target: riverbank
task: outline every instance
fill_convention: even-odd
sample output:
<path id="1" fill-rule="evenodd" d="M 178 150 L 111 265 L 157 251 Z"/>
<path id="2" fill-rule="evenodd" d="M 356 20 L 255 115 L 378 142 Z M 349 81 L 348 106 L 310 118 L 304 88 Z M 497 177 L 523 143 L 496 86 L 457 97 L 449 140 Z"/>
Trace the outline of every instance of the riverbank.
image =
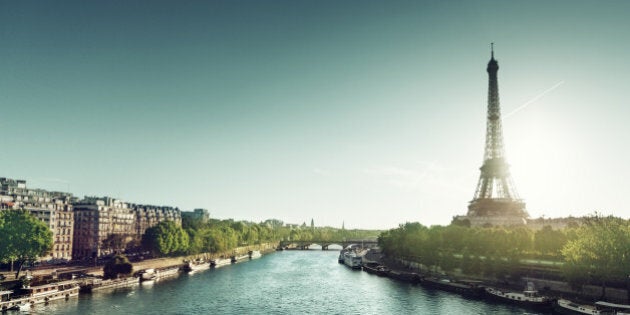
<path id="1" fill-rule="evenodd" d="M 84 267 L 76 266 L 65 269 L 53 268 L 41 268 L 31 273 L 32 279 L 29 285 L 23 286 L 21 281 L 9 280 L 1 283 L 6 289 L 0 290 L 0 309 L 3 313 L 9 310 L 29 310 L 37 304 L 41 304 L 60 299 L 68 300 L 72 297 L 76 297 L 81 293 L 91 293 L 98 290 L 104 290 L 134 286 L 143 281 L 159 280 L 163 278 L 175 276 L 185 271 L 185 262 L 202 257 L 209 259 L 229 255 L 238 256 L 244 253 L 248 260 L 259 257 L 262 255 L 253 256 L 254 252 L 268 253 L 274 251 L 277 244 L 266 243 L 261 245 L 240 247 L 227 252 L 214 254 L 208 253 L 199 255 L 152 259 L 134 263 L 134 275 L 115 279 L 105 280 L 101 277 L 103 273 L 102 269 L 97 266 Z M 209 261 L 205 261 L 206 269 L 210 269 Z M 147 273 L 151 277 L 144 277 Z"/>
<path id="2" fill-rule="evenodd" d="M 458 269 L 448 273 L 448 277 L 470 280 L 479 281 L 485 284 L 502 289 L 520 292 L 525 287 L 525 283 L 531 282 L 540 290 L 542 294 L 555 298 L 563 298 L 586 302 L 594 302 L 603 298 L 605 289 L 605 299 L 617 303 L 630 303 L 627 289 L 612 288 L 593 285 L 583 285 L 580 290 L 575 290 L 568 282 L 532 277 L 524 277 L 515 281 L 500 280 L 492 277 L 486 277 L 482 275 L 475 275 L 465 274 Z M 429 275 L 428 268 L 420 263 L 399 258 L 380 257 L 378 261 L 379 263 L 399 272 L 412 272 L 421 275 Z"/>
<path id="3" fill-rule="evenodd" d="M 158 269 L 171 267 L 180 265 L 185 261 L 189 261 L 198 258 L 203 258 L 207 260 L 222 257 L 229 257 L 233 255 L 243 254 L 253 250 L 259 250 L 262 254 L 273 252 L 279 243 L 264 243 L 255 245 L 239 247 L 224 252 L 216 253 L 202 253 L 194 255 L 186 255 L 182 256 L 147 259 L 140 261 L 132 262 L 134 272 L 144 269 Z M 103 265 L 94 266 L 92 265 L 82 265 L 68 267 L 64 266 L 53 266 L 46 268 L 38 268 L 30 272 L 33 277 L 45 277 L 54 274 L 70 273 L 75 272 L 80 272 L 97 276 L 103 276 Z"/>

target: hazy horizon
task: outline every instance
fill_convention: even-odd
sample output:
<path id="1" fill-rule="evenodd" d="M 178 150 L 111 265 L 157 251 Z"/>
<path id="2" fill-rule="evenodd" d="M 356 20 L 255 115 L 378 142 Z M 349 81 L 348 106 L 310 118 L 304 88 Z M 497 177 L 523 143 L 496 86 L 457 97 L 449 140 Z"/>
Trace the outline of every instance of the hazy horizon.
<path id="1" fill-rule="evenodd" d="M 630 209 L 625 201 L 630 170 L 630 128 L 627 122 L 630 112 L 624 89 L 630 85 L 630 43 L 626 42 L 630 2 L 538 1 L 523 3 L 498 1 L 454 2 L 402 1 L 196 1 L 181 3 L 164 1 L 50 2 L 0 2 L 0 127 L 4 131 L 0 176 L 27 180 L 27 187 L 66 191 L 79 195 L 111 196 L 129 202 L 176 206 L 183 210 L 207 207 L 212 217 L 254 221 L 276 218 L 297 225 L 314 219 L 315 225 L 386 230 L 408 221 L 418 221 L 426 225 L 448 224 L 453 216 L 465 214 L 473 196 L 483 158 L 488 81 L 485 68 L 490 56 L 490 42 L 495 43 L 506 155 L 518 191 L 532 217 L 580 216 L 597 212 L 630 218 Z"/>

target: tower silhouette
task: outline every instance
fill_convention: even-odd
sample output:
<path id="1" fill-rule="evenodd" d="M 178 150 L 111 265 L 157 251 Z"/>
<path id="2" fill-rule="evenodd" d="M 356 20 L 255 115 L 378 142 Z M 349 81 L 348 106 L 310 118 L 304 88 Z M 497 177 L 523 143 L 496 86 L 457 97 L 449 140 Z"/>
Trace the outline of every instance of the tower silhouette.
<path id="1" fill-rule="evenodd" d="M 506 160 L 503 144 L 502 128 L 497 75 L 499 67 L 497 62 L 494 58 L 493 44 L 491 44 L 491 59 L 487 66 L 487 70 L 489 78 L 486 139 L 483 164 L 480 168 L 480 175 L 473 200 L 469 203 L 467 217 L 473 225 L 482 225 L 486 224 L 499 225 L 511 225 L 524 224 L 528 214 L 525 208 L 525 204 L 519 197 L 509 171 L 509 165 Z"/>

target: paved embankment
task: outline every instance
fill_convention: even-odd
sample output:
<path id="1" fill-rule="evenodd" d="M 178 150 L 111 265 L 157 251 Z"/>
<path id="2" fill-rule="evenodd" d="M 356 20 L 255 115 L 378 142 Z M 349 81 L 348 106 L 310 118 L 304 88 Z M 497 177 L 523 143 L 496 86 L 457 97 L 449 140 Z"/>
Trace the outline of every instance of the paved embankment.
<path id="1" fill-rule="evenodd" d="M 251 250 L 258 250 L 265 254 L 274 251 L 278 244 L 276 243 L 264 243 L 264 244 L 240 247 L 232 250 L 220 253 L 204 253 L 193 255 L 148 259 L 142 261 L 132 262 L 134 271 L 151 268 L 161 268 L 178 265 L 182 264 L 184 260 L 191 260 L 199 257 L 203 257 L 207 259 L 211 259 L 217 257 L 228 257 L 235 254 L 244 254 Z M 103 272 L 103 265 L 97 266 L 51 266 L 48 268 L 38 268 L 32 271 L 32 276 L 44 276 L 49 275 L 56 271 L 58 273 L 64 273 L 76 271 L 83 271 L 89 274 L 102 276 Z"/>

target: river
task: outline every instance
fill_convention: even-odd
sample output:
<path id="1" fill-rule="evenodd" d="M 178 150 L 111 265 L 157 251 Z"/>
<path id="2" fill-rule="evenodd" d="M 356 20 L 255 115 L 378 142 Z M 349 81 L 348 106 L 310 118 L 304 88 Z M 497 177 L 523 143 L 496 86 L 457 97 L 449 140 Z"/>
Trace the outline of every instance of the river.
<path id="1" fill-rule="evenodd" d="M 537 314 L 521 308 L 466 299 L 451 293 L 426 289 L 420 286 L 403 283 L 358 271 L 354 271 L 337 262 L 338 251 L 288 251 L 272 253 L 255 260 L 191 274 L 182 274 L 176 278 L 162 280 L 153 284 L 144 284 L 134 287 L 90 294 L 81 294 L 78 298 L 35 306 L 30 314 L 211 314 L 380 314 Z"/>

